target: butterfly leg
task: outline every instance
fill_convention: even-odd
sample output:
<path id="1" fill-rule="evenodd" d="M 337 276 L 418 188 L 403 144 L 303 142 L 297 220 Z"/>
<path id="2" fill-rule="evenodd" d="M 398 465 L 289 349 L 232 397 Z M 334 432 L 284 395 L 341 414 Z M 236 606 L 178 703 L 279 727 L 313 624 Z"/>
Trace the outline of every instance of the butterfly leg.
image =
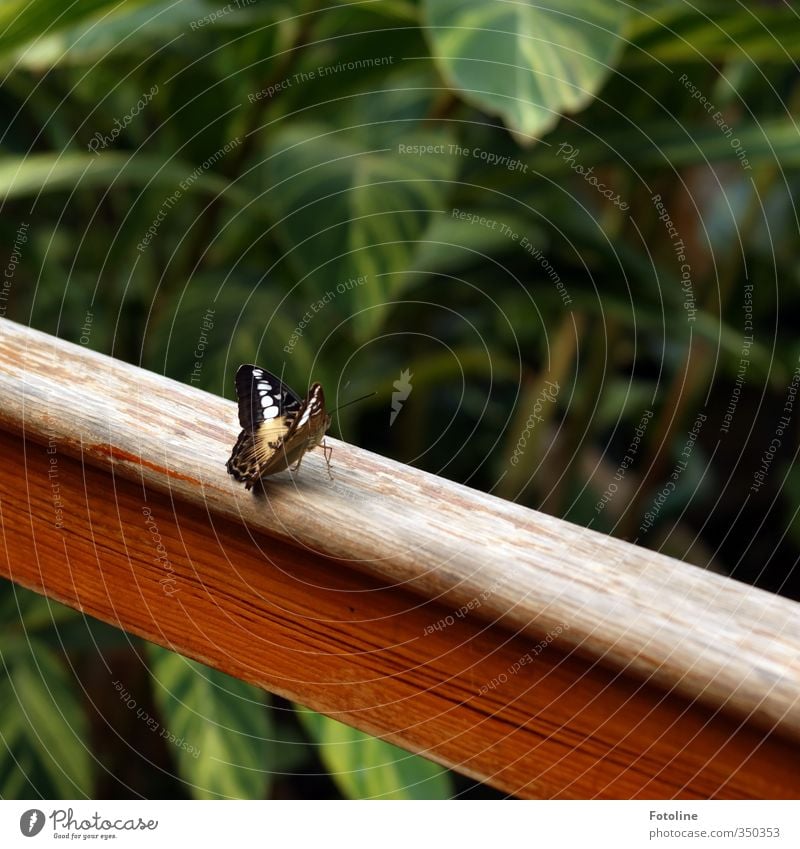
<path id="1" fill-rule="evenodd" d="M 328 446 L 324 440 L 322 445 L 323 449 L 323 452 L 329 477 L 333 481 L 334 479 L 331 470 L 330 458 L 331 458 L 333 451 L 332 447 Z"/>

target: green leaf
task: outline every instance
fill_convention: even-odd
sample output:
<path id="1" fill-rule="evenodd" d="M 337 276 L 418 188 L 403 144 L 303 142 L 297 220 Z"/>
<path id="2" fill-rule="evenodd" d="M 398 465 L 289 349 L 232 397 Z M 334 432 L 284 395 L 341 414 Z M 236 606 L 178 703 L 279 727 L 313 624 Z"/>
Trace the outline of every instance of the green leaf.
<path id="1" fill-rule="evenodd" d="M 382 0 L 378 3 L 372 3 L 366 4 L 361 7 L 361 11 L 380 16 L 390 18 L 394 18 L 414 23 L 418 23 L 419 15 L 416 3 L 412 0 Z M 351 12 L 353 5 L 352 0 L 334 0 L 337 4 L 348 7 Z"/>
<path id="2" fill-rule="evenodd" d="M 97 20 L 82 20 L 77 24 L 57 33 L 44 35 L 13 57 L 15 68 L 23 67 L 41 71 L 56 65 L 85 65 L 108 61 L 109 57 L 146 51 L 154 55 L 169 44 L 180 47 L 182 38 L 222 30 L 225 38 L 230 38 L 230 30 L 253 28 L 270 20 L 290 19 L 293 13 L 290 9 L 273 3 L 236 6 L 209 0 L 157 0 L 140 9 L 141 3 Z"/>
<path id="3" fill-rule="evenodd" d="M 105 14 L 117 14 L 148 3 L 153 0 L 80 0 L 80 2 L 63 2 L 63 0 L 5 0 L 0 9 L 0 54 L 27 43 L 36 41 L 42 37 L 76 25 L 91 18 L 101 18 Z"/>
<path id="4" fill-rule="evenodd" d="M 145 367 L 174 378 L 221 394 L 233 390 L 232 362 L 250 362 L 263 356 L 264 336 L 266 329 L 277 340 L 289 339 L 291 326 L 280 332 L 277 328 L 282 317 L 276 307 L 286 285 L 275 275 L 270 276 L 269 287 L 258 284 L 258 278 L 250 280 L 229 275 L 221 287 L 217 276 L 198 273 L 160 301 L 149 332 L 152 340 L 146 353 Z"/>
<path id="5" fill-rule="evenodd" d="M 627 5 L 613 0 L 563 0 L 559 2 L 540 2 L 488 3 L 483 0 L 424 0 L 424 12 L 432 53 L 444 77 L 468 101 L 491 114 L 499 114 L 521 143 L 530 143 L 553 127 L 563 112 L 575 112 L 590 103 L 612 70 L 623 44 L 621 35 L 628 14 Z"/>
<path id="6" fill-rule="evenodd" d="M 531 167 L 545 173 L 570 172 L 576 162 L 586 167 L 625 162 L 634 167 L 673 169 L 713 162 L 728 162 L 741 165 L 743 172 L 759 165 L 780 165 L 787 168 L 800 167 L 800 148 L 797 128 L 791 118 L 767 118 L 756 124 L 747 120 L 733 123 L 728 137 L 724 126 L 720 128 L 710 116 L 699 121 L 650 120 L 644 133 L 634 126 L 597 128 L 597 134 L 590 136 L 581 130 L 568 129 L 559 134 L 558 143 L 554 148 L 537 150 L 530 160 Z M 576 157 L 572 163 L 567 161 L 567 153 Z"/>
<path id="7" fill-rule="evenodd" d="M 290 253 L 289 258 L 307 291 L 319 298 L 329 290 L 339 309 L 351 314 L 362 339 L 377 331 L 387 313 L 387 302 L 405 286 L 404 273 L 410 269 L 417 243 L 426 230 L 433 213 L 445 204 L 450 182 L 455 175 L 458 160 L 447 151 L 451 138 L 447 131 L 428 132 L 412 129 L 390 147 L 365 149 L 358 134 L 329 130 L 323 127 L 298 124 L 274 136 L 273 153 L 268 168 L 267 202 L 278 221 L 277 231 Z M 337 286 L 352 281 L 347 290 L 339 291 Z M 431 151 L 420 154 L 408 152 L 420 148 Z"/>
<path id="8" fill-rule="evenodd" d="M 0 776 L 4 776 L 0 783 L 0 793 L 3 799 L 22 799 L 35 797 L 37 790 L 41 793 L 43 788 L 36 786 L 35 776 L 37 771 L 37 765 L 30 749 L 26 748 L 22 749 L 12 757 L 11 749 L 7 748 L 10 744 L 9 729 L 3 729 L 0 736 L 4 745 L 0 749 Z"/>
<path id="9" fill-rule="evenodd" d="M 250 198 L 247 192 L 233 186 L 226 180 L 203 168 L 175 160 L 166 161 L 145 155 L 131 155 L 107 151 L 99 155 L 90 153 L 36 154 L 24 157 L 4 157 L 0 162 L 0 201 L 50 191 L 104 188 L 108 186 L 137 185 L 166 186 L 181 194 L 199 189 L 215 195 L 225 192 L 225 197 L 239 203 L 246 203 Z M 189 186 L 184 190 L 179 187 L 183 181 Z"/>
<path id="10" fill-rule="evenodd" d="M 263 691 L 194 661 L 156 646 L 150 646 L 151 670 L 154 677 L 155 699 L 164 723 L 158 732 L 167 742 L 176 759 L 179 772 L 195 798 L 261 799 L 266 796 L 270 782 L 272 732 Z"/>
<path id="11" fill-rule="evenodd" d="M 4 670 L 0 669 L 0 726 L 9 752 L 19 759 L 27 760 L 32 774 L 28 776 L 28 792 L 58 798 L 92 797 L 93 780 L 92 757 L 89 750 L 89 734 L 88 721 L 73 680 L 58 657 L 39 641 L 4 643 Z M 20 783 L 19 766 L 3 768 L 0 795 L 7 798 L 7 792 Z M 29 786 L 34 777 L 42 776 L 46 786 Z"/>
<path id="12" fill-rule="evenodd" d="M 453 793 L 451 777 L 445 769 L 432 762 L 324 716 L 297 706 L 300 719 L 307 732 L 318 744 L 323 762 L 342 793 L 350 799 L 378 798 L 407 799 L 450 799 Z"/>
<path id="13" fill-rule="evenodd" d="M 417 282 L 418 277 L 432 273 L 450 273 L 473 265 L 481 259 L 483 255 L 496 257 L 505 254 L 518 254 L 520 247 L 508 234 L 509 230 L 517 234 L 523 233 L 533 242 L 542 241 L 544 237 L 542 228 L 513 209 L 485 206 L 471 207 L 463 209 L 459 208 L 435 217 L 428 228 L 415 256 L 413 282 Z"/>
<path id="14" fill-rule="evenodd" d="M 629 50 L 625 56 L 625 65 L 658 62 L 675 65 L 690 62 L 706 65 L 743 57 L 754 63 L 773 61 L 784 63 L 788 58 L 800 59 L 800 17 L 789 7 L 771 8 L 765 3 L 753 8 L 726 0 L 695 0 L 691 4 L 672 0 L 647 0 L 635 5 L 626 34 L 638 49 Z"/>
<path id="15" fill-rule="evenodd" d="M 37 630 L 43 630 L 79 619 L 81 615 L 74 609 L 34 592 L 15 586 L 14 590 L 15 602 L 11 616 L 15 620 L 15 624 L 20 624 L 25 632 Z"/>

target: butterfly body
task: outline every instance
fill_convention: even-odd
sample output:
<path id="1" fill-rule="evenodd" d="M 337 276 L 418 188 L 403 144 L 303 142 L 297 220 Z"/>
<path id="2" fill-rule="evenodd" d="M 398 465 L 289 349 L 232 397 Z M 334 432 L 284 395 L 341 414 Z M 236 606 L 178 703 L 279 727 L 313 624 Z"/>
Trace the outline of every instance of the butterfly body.
<path id="1" fill-rule="evenodd" d="M 322 444 L 331 421 L 326 409 L 323 389 L 319 383 L 312 384 L 304 400 L 276 376 L 256 365 L 243 365 L 238 369 L 235 381 L 239 406 L 239 419 L 242 429 L 226 467 L 229 473 L 237 480 L 243 482 L 248 490 L 265 477 L 290 469 L 297 471 L 306 452 Z M 326 449 L 325 458 L 328 463 L 330 453 Z"/>

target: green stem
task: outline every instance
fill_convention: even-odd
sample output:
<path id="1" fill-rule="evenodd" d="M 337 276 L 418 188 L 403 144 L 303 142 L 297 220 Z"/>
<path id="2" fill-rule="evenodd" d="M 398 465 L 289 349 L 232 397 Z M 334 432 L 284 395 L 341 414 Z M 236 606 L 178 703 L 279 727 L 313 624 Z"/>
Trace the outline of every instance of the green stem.
<path id="1" fill-rule="evenodd" d="M 547 423 L 554 415 L 558 403 L 553 401 L 541 402 L 548 389 L 548 384 L 559 384 L 558 397 L 566 394 L 566 384 L 570 381 L 579 341 L 585 327 L 585 316 L 578 312 L 570 312 L 564 317 L 555 334 L 551 348 L 549 368 L 527 382 L 509 430 L 502 458 L 507 470 L 494 492 L 501 497 L 517 501 L 521 499 L 530 484 L 544 452 Z M 529 428 L 528 422 L 534 411 L 538 417 Z M 516 464 L 511 461 L 512 457 L 518 458 Z M 530 443 L 520 446 L 520 440 Z M 529 433 L 527 440 L 521 435 Z"/>

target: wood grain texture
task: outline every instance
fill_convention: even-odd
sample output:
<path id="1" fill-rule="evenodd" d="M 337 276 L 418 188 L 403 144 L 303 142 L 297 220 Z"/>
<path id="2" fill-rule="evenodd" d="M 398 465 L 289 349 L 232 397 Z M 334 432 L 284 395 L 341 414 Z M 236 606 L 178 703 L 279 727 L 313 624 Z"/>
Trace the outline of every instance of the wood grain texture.
<path id="1" fill-rule="evenodd" d="M 266 495 L 257 498 L 227 476 L 224 465 L 238 430 L 234 403 L 0 319 L 0 427 L 22 446 L 55 444 L 59 457 L 106 487 L 103 505 L 133 486 L 165 500 L 187 567 L 186 581 L 227 621 L 233 603 L 254 635 L 270 607 L 269 595 L 227 597 L 246 569 L 248 589 L 259 569 L 273 575 L 271 557 L 292 580 L 300 567 L 314 572 L 307 616 L 326 610 L 337 626 L 304 652 L 335 651 L 336 640 L 365 639 L 372 647 L 357 650 L 374 662 L 371 684 L 315 679 L 339 697 L 316 698 L 266 671 L 267 659 L 237 656 L 248 641 L 226 646 L 224 657 L 211 650 L 197 609 L 181 631 L 156 580 L 146 621 L 137 621 L 130 595 L 145 578 L 144 555 L 132 562 L 126 553 L 128 521 L 104 511 L 91 490 L 83 512 L 64 501 L 63 532 L 53 527 L 53 503 L 41 475 L 4 479 L 3 511 L 23 493 L 35 498 L 28 523 L 46 536 L 27 541 L 85 539 L 63 579 L 97 567 L 92 539 L 103 529 L 122 538 L 106 568 L 125 573 L 102 582 L 100 599 L 91 581 L 72 590 L 25 571 L 10 553 L 6 568 L 19 580 L 137 632 L 330 713 L 353 709 L 347 721 L 419 749 L 405 705 L 418 702 L 421 681 L 385 661 L 388 645 L 415 669 L 430 652 L 457 653 L 470 644 L 472 663 L 480 668 L 463 692 L 464 709 L 442 702 L 443 729 L 470 744 L 435 756 L 518 793 L 571 795 L 564 778 L 572 774 L 577 794 L 626 795 L 637 782 L 609 776 L 602 764 L 617 755 L 628 764 L 626 775 L 641 769 L 640 789 L 656 763 L 663 763 L 661 795 L 678 786 L 668 760 L 633 764 L 631 750 L 651 718 L 653 740 L 679 726 L 681 713 L 701 737 L 715 734 L 721 753 L 741 753 L 752 744 L 750 763 L 780 754 L 771 736 L 759 746 L 761 732 L 776 732 L 792 742 L 800 737 L 800 615 L 794 603 L 332 440 L 334 483 L 327 478 L 321 453 L 307 456 L 297 482 L 285 475 L 271 480 Z M 549 634 L 556 642 L 495 689 L 499 715 L 511 740 L 532 724 L 541 738 L 536 748 L 548 770 L 537 776 L 528 790 L 507 761 L 476 755 L 492 740 L 479 732 L 487 721 L 472 710 L 467 690 L 489 683 Z M 357 628 L 346 616 L 338 586 L 345 579 L 365 588 L 359 598 L 383 598 L 388 606 L 369 628 Z M 575 698 L 562 723 L 540 724 L 530 702 L 519 712 L 509 694 L 521 683 L 553 704 Z M 588 695 L 592 682 L 618 700 L 595 736 L 591 724 L 599 721 Z M 421 679 L 433 693 L 442 673 L 463 689 L 466 663 L 429 669 Z M 182 516 L 207 518 L 190 548 L 185 541 Z M 548 691 L 530 672 L 557 656 Z M 472 609 L 443 630 L 430 632 L 431 626 L 463 605 Z M 413 640 L 397 623 L 422 611 Z M 276 648 L 298 672 L 290 640 Z M 690 771 L 684 773 L 691 793 L 707 794 L 714 780 L 695 790 Z M 426 724 L 441 713 L 429 705 L 418 715 Z M 294 606 L 283 625 L 302 629 Z M 551 755 L 559 745 L 572 773 Z M 585 758 L 583 774 L 573 768 L 577 750 Z M 674 722 L 664 720 L 661 705 L 672 705 Z M 218 554 L 206 561 L 200 539 Z M 425 746 L 441 745 L 441 736 L 426 738 Z M 727 778 L 750 773 L 745 763 Z M 683 749 L 670 737 L 678 762 Z M 259 545 L 258 551 L 240 551 L 240 545 Z M 645 693 L 649 708 L 634 707 Z M 55 560 L 46 577 L 60 572 Z"/>
<path id="2" fill-rule="evenodd" d="M 70 520 L 63 530 L 55 528 L 50 457 L 43 446 L 0 432 L 0 527 L 3 537 L 0 571 L 19 583 L 132 632 L 488 782 L 509 793 L 531 798 L 798 798 L 800 745 L 623 675 L 551 646 L 536 654 L 539 639 L 487 625 L 479 619 L 453 616 L 453 609 L 408 592 L 230 520 L 63 455 L 56 455 L 59 497 Z M 96 671 L 114 694 L 114 680 L 125 676 L 113 667 Z M 430 632 L 430 625 L 450 617 L 453 624 Z"/>

